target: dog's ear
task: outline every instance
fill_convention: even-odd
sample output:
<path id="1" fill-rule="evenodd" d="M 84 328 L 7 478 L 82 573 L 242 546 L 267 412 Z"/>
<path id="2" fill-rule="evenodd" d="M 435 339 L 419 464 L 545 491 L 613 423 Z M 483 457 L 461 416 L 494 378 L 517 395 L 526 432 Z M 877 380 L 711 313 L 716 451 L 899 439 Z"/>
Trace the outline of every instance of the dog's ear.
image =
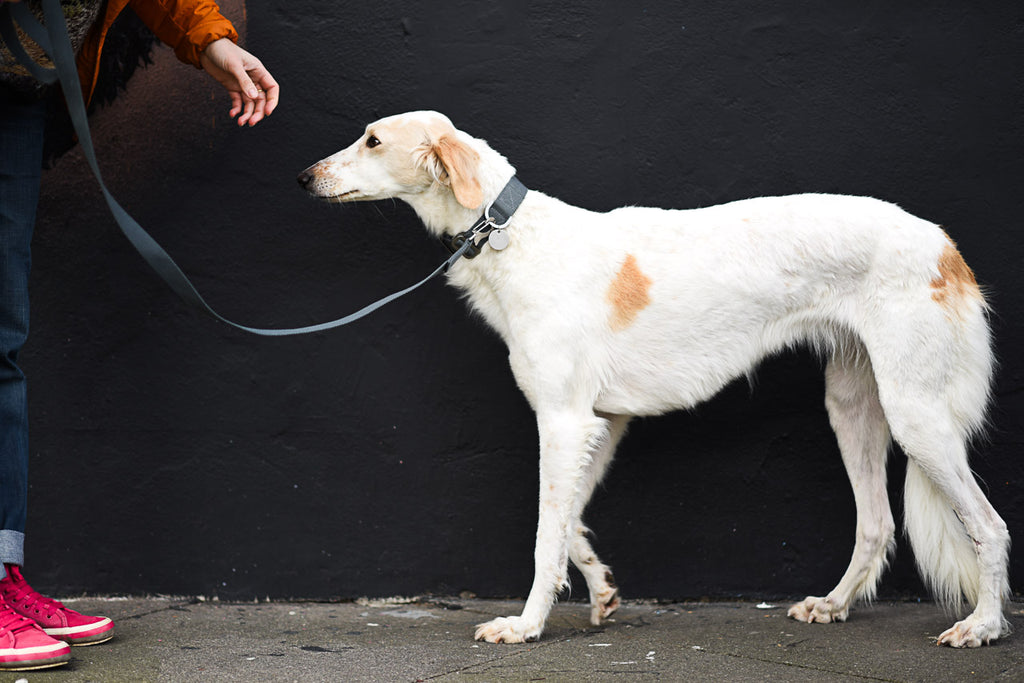
<path id="1" fill-rule="evenodd" d="M 483 202 L 482 191 L 477 175 L 479 160 L 479 154 L 469 146 L 450 135 L 443 135 L 431 144 L 431 153 L 443 168 L 456 199 L 462 206 L 471 209 L 478 209 Z"/>

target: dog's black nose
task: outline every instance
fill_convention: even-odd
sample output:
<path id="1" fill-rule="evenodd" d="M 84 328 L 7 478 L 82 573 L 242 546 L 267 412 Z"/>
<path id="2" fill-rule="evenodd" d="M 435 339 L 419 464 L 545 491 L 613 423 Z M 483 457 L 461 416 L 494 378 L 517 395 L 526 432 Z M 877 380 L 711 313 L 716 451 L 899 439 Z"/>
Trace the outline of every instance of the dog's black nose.
<path id="1" fill-rule="evenodd" d="M 306 170 L 298 174 L 297 180 L 300 185 L 305 189 L 313 179 L 313 175 Z"/>

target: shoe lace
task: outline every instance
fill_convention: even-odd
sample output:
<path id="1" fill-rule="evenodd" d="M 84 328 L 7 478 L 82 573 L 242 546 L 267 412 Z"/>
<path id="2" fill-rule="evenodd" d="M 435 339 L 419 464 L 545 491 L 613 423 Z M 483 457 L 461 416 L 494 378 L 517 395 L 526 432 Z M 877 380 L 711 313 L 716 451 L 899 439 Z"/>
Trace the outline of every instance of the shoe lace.
<path id="1" fill-rule="evenodd" d="M 33 610 L 48 617 L 63 609 L 64 605 L 60 601 L 44 596 L 33 589 L 24 579 L 17 583 L 12 582 L 5 596 L 9 602 L 20 605 L 26 610 Z"/>
<path id="2" fill-rule="evenodd" d="M 23 629 L 27 627 L 35 627 L 35 622 L 17 613 L 4 601 L 0 599 L 0 632 L 8 631 L 15 632 Z"/>

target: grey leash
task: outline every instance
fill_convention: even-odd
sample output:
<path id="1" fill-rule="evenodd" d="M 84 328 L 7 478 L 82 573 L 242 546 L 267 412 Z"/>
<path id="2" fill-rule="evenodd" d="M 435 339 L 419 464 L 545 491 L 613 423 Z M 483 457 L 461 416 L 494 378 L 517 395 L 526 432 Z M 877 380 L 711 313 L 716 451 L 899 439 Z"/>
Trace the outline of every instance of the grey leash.
<path id="1" fill-rule="evenodd" d="M 50 84 L 59 81 L 62 87 L 71 119 L 85 157 L 97 180 L 109 208 L 122 232 L 142 257 L 182 299 L 224 323 L 243 331 L 264 336 L 287 336 L 323 331 L 351 323 L 362 318 L 394 300 L 413 291 L 444 272 L 463 256 L 482 245 L 496 228 L 504 228 L 525 194 L 525 187 L 514 177 L 502 193 L 502 197 L 514 200 L 514 205 L 498 199 L 471 229 L 459 235 L 463 238 L 450 257 L 423 280 L 407 288 L 389 295 L 349 315 L 333 321 L 303 327 L 283 329 L 267 329 L 245 326 L 227 319 L 211 308 L 168 254 L 116 201 L 104 183 L 95 154 L 73 53 L 59 0 L 42 0 L 46 28 L 40 24 L 24 3 L 0 3 L 0 34 L 8 48 L 39 82 Z M 55 66 L 53 70 L 39 65 L 25 53 L 13 25 L 15 20 L 26 34 L 50 56 Z M 505 221 L 500 227 L 491 215 L 493 207 Z"/>

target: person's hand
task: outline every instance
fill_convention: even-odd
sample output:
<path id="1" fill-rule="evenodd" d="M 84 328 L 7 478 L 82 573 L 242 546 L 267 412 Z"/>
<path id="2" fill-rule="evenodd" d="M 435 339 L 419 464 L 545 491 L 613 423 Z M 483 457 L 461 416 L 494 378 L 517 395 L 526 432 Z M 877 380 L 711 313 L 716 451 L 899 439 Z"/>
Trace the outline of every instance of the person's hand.
<path id="1" fill-rule="evenodd" d="M 273 112 L 279 101 L 279 86 L 269 72 L 257 58 L 227 38 L 222 38 L 209 44 L 200 56 L 201 64 L 204 70 L 224 86 L 228 91 L 232 101 L 232 108 L 229 113 L 232 118 L 238 115 L 238 125 L 254 125 Z"/>

